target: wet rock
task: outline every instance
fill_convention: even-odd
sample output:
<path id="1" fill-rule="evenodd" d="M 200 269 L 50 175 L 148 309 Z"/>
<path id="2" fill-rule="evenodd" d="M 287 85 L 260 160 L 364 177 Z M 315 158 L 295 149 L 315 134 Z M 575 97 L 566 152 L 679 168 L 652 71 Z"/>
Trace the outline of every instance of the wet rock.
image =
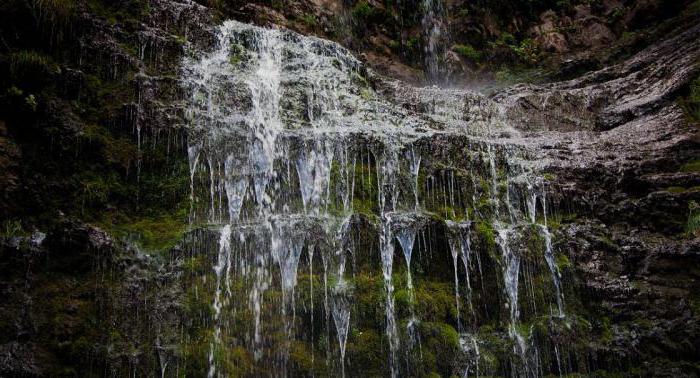
<path id="1" fill-rule="evenodd" d="M 5 214 L 9 214 L 17 210 L 11 200 L 14 191 L 18 189 L 19 182 L 18 178 L 19 170 L 19 161 L 21 161 L 21 152 L 19 148 L 7 134 L 7 129 L 4 121 L 0 120 L 0 173 L 0 187 L 2 187 L 0 197 L 0 211 Z"/>

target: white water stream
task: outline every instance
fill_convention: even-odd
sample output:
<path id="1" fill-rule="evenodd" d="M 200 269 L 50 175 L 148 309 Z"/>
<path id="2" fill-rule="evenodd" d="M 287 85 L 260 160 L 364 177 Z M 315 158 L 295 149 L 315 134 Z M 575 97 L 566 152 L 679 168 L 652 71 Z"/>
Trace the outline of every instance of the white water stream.
<path id="1" fill-rule="evenodd" d="M 523 336 L 518 333 L 519 311 L 520 251 L 512 236 L 536 220 L 537 186 L 520 185 L 523 176 L 533 183 L 524 147 L 495 139 L 496 132 L 518 135 L 500 116 L 498 107 L 479 94 L 465 91 L 410 87 L 377 77 L 342 47 L 334 43 L 281 30 L 267 29 L 227 20 L 217 31 L 218 43 L 209 51 L 191 51 L 183 66 L 186 111 L 189 122 L 189 160 L 193 223 L 213 223 L 221 226 L 218 256 L 215 266 L 214 331 L 209 357 L 209 376 L 226 375 L 215 359 L 216 350 L 234 342 L 252 353 L 256 364 L 275 368 L 281 377 L 291 373 L 290 359 L 301 336 L 311 339 L 311 361 L 316 364 L 314 350 L 320 336 L 335 333 L 338 363 L 328 363 L 336 375 L 345 376 L 348 345 L 353 343 L 354 267 L 347 258 L 371 253 L 352 247 L 351 239 L 359 217 L 372 222 L 385 294 L 384 307 L 387 374 L 397 378 L 409 370 L 397 356 L 415 347 L 421 320 L 416 313 L 413 274 L 418 249 L 423 271 L 432 250 L 415 241 L 426 225 L 443 230 L 453 261 L 457 318 L 454 326 L 464 339 L 473 330 L 471 322 L 476 308 L 471 277 L 481 276 L 483 251 L 474 250 L 472 242 L 476 232 L 471 223 L 477 220 L 496 229 L 495 241 L 502 255 L 502 278 L 506 294 L 511 336 L 518 341 L 520 355 L 527 353 Z M 395 241 L 403 252 L 411 318 L 397 319 L 394 282 Z M 299 327 L 307 320 L 297 319 L 297 297 L 299 266 L 308 263 L 311 323 L 309 333 Z M 552 273 L 559 317 L 564 315 L 561 287 L 549 230 L 540 226 L 546 243 L 539 252 Z M 324 309 L 313 308 L 314 283 L 313 253 L 320 253 L 323 264 Z M 244 331 L 229 329 L 222 325 L 239 307 L 252 315 Z M 462 349 L 474 360 L 465 368 L 479 371 L 479 341 L 471 336 Z M 237 282 L 248 296 L 234 299 L 228 282 Z M 403 342 L 398 323 L 406 320 L 409 337 Z M 467 293 L 467 312 L 461 310 L 461 292 Z M 330 360 L 331 346 L 325 343 L 326 355 Z M 313 328 L 320 321 L 325 331 Z M 314 311 L 324 311 L 324 316 L 314 316 Z M 270 320 L 281 315 L 281 323 Z"/>

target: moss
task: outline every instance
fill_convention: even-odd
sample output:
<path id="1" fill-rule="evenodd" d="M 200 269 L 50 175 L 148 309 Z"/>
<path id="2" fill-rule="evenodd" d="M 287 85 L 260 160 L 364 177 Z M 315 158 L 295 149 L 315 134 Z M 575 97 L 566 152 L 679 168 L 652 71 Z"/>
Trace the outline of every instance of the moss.
<path id="1" fill-rule="evenodd" d="M 371 90 L 367 88 L 362 88 L 360 91 L 360 97 L 364 99 L 365 100 L 370 100 L 373 98 L 373 94 Z"/>
<path id="2" fill-rule="evenodd" d="M 694 172 L 700 172 L 700 159 L 696 159 L 688 162 L 682 165 L 679 170 L 681 172 L 693 173 Z"/>
<path id="3" fill-rule="evenodd" d="M 421 322 L 419 325 L 422 338 L 423 352 L 423 369 L 436 372 L 443 376 L 451 376 L 453 373 L 452 361 L 456 358 L 460 350 L 459 341 L 459 336 L 454 327 L 448 324 L 437 322 Z"/>
<path id="4" fill-rule="evenodd" d="M 475 231 L 479 239 L 487 249 L 494 252 L 496 245 L 496 238 L 495 231 L 493 227 L 489 222 L 483 221 L 478 221 L 475 226 Z"/>
<path id="5" fill-rule="evenodd" d="M 700 298 L 695 298 L 691 297 L 690 299 L 689 297 L 689 307 L 690 307 L 692 311 L 694 316 L 696 316 L 696 317 L 700 315 Z"/>
<path id="6" fill-rule="evenodd" d="M 295 341 L 291 345 L 290 356 L 291 360 L 295 365 L 297 369 L 299 374 L 308 375 L 312 374 L 314 370 L 314 363 L 311 358 L 311 352 L 308 347 L 306 343 Z"/>
<path id="7" fill-rule="evenodd" d="M 364 164 L 356 164 L 354 178 L 355 176 L 353 199 L 353 210 L 354 212 L 370 216 L 376 216 L 379 212 L 377 201 L 377 190 L 376 175 L 371 167 Z"/>
<path id="8" fill-rule="evenodd" d="M 530 337 L 530 335 L 533 331 L 533 326 L 532 324 L 524 323 L 517 323 L 519 324 L 515 324 L 515 329 L 518 334 L 526 339 Z"/>
<path id="9" fill-rule="evenodd" d="M 566 270 L 572 267 L 572 264 L 570 260 L 567 255 L 563 253 L 560 253 L 556 255 L 556 264 L 559 270 L 562 271 Z"/>
<path id="10" fill-rule="evenodd" d="M 229 63 L 233 66 L 239 65 L 244 60 L 246 55 L 246 51 L 244 47 L 237 43 L 232 43 L 230 48 L 229 57 Z"/>
<path id="11" fill-rule="evenodd" d="M 356 317 L 353 315 L 357 321 L 357 326 L 363 328 L 371 328 L 380 326 L 384 320 L 384 309 L 383 305 L 385 294 L 383 280 L 380 275 L 375 275 L 368 272 L 361 272 L 353 277 L 351 283 L 355 288 L 355 296 L 356 300 L 355 305 Z"/>
<path id="12" fill-rule="evenodd" d="M 423 281 L 416 285 L 415 294 L 415 310 L 419 318 L 424 321 L 454 321 L 456 324 L 457 314 L 453 283 L 427 281 Z"/>
<path id="13" fill-rule="evenodd" d="M 183 234 L 187 229 L 187 211 L 185 207 L 181 206 L 178 211 L 173 214 L 162 213 L 138 218 L 134 220 L 124 219 L 117 220 L 117 223 L 102 223 L 101 226 L 119 236 L 124 237 L 133 241 L 143 248 L 149 251 L 162 251 L 171 248 L 182 239 Z M 106 222 L 110 222 L 109 218 Z"/>
<path id="14" fill-rule="evenodd" d="M 382 337 L 376 330 L 367 328 L 361 329 L 353 329 L 347 343 L 347 360 L 352 361 L 355 366 L 361 367 L 363 376 L 380 376 L 384 375 L 383 369 L 385 362 L 385 355 L 382 349 Z"/>
<path id="15" fill-rule="evenodd" d="M 407 289 L 400 289 L 395 292 L 394 297 L 396 307 L 396 311 L 399 317 L 404 316 L 409 313 L 408 309 L 415 303 L 411 299 L 410 294 Z"/>

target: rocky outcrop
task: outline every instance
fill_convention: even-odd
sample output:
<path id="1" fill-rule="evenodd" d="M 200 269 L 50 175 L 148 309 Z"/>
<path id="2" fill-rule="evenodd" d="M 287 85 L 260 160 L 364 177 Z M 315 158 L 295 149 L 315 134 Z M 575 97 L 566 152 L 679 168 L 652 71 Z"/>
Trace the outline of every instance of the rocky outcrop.
<path id="1" fill-rule="evenodd" d="M 619 363 L 632 367 L 636 361 L 644 361 L 640 368 L 653 376 L 698 375 L 695 356 L 699 353 L 697 295 L 700 283 L 696 266 L 700 257 L 700 248 L 697 237 L 683 233 L 691 203 L 700 200 L 700 173 L 692 171 L 679 172 L 679 167 L 700 157 L 700 141 L 697 124 L 686 116 L 676 100 L 700 71 L 700 29 L 696 26 L 672 33 L 673 37 L 646 49 L 627 61 L 570 81 L 540 86 L 515 86 L 495 95 L 493 100 L 506 105 L 506 112 L 527 137 L 541 146 L 542 166 L 552 174 L 551 184 L 557 194 L 556 207 L 576 220 L 561 230 L 568 242 L 559 248 L 568 250 L 576 268 L 578 285 L 584 303 L 593 304 L 601 327 L 610 327 L 611 344 L 598 350 L 597 363 L 604 365 Z"/>

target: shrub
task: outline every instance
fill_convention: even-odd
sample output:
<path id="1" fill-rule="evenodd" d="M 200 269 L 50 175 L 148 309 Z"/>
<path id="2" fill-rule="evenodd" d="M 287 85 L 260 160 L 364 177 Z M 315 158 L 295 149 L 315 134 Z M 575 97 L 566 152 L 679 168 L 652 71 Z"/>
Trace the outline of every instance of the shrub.
<path id="1" fill-rule="evenodd" d="M 5 220 L 2 227 L 0 230 L 0 237 L 11 237 L 23 235 L 25 234 L 21 222 L 17 220 Z"/>
<path id="2" fill-rule="evenodd" d="M 49 58 L 33 50 L 21 50 L 10 55 L 10 70 L 13 75 L 27 74 L 32 75 L 43 75 L 50 74 L 53 70 Z"/>
<path id="3" fill-rule="evenodd" d="M 315 16 L 311 14 L 307 14 L 303 15 L 298 18 L 300 22 L 310 27 L 314 27 L 318 24 L 317 20 Z"/>
<path id="4" fill-rule="evenodd" d="M 477 51 L 474 47 L 468 44 L 464 45 L 459 44 L 453 46 L 451 49 L 464 58 L 473 61 L 479 61 L 482 56 L 481 52 Z"/>
<path id="5" fill-rule="evenodd" d="M 512 47 L 512 48 L 523 61 L 529 64 L 533 64 L 537 62 L 539 54 L 537 46 L 534 40 L 530 39 L 525 39 L 518 44 L 520 45 Z"/>
<path id="6" fill-rule="evenodd" d="M 364 0 L 361 0 L 353 6 L 352 11 L 351 11 L 353 19 L 359 22 L 366 22 L 371 20 L 377 16 L 377 10 Z"/>

